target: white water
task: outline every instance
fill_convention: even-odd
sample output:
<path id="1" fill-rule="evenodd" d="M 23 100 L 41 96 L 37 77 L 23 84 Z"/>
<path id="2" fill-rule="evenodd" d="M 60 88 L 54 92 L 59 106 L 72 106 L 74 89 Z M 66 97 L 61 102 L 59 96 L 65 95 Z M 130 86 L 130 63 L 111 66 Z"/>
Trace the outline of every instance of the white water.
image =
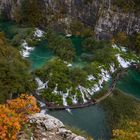
<path id="1" fill-rule="evenodd" d="M 29 47 L 27 41 L 26 43 L 25 39 L 21 45 L 23 47 L 22 51 L 20 51 L 21 54 L 24 58 L 29 57 L 30 53 L 30 52 L 34 50 L 34 47 Z"/>
<path id="2" fill-rule="evenodd" d="M 71 96 L 72 102 L 73 104 L 77 104 L 78 103 L 77 99 L 76 94 L 72 97 Z"/>
<path id="3" fill-rule="evenodd" d="M 36 30 L 34 34 L 34 37 L 38 37 L 39 38 L 43 37 L 44 33 L 43 31 L 37 28 L 36 29 Z"/>
<path id="4" fill-rule="evenodd" d="M 82 97 L 84 103 L 88 102 L 87 101 L 85 98 L 85 96 L 83 91 L 83 87 L 79 85 L 79 86 L 76 88 L 80 90 Z"/>
<path id="5" fill-rule="evenodd" d="M 125 68 L 129 67 L 130 63 L 130 62 L 124 60 L 120 55 L 121 54 L 116 54 L 116 57 L 121 67 Z"/>
<path id="6" fill-rule="evenodd" d="M 63 105 L 66 106 L 68 106 L 67 101 L 68 93 L 63 94 L 65 93 L 63 93 L 62 97 L 63 101 Z"/>
<path id="7" fill-rule="evenodd" d="M 95 80 L 96 78 L 92 75 L 88 75 L 87 80 L 92 81 L 90 80 Z"/>
<path id="8" fill-rule="evenodd" d="M 127 49 L 126 48 L 121 46 L 121 51 L 123 52 L 127 52 Z"/>
<path id="9" fill-rule="evenodd" d="M 71 37 L 73 35 L 69 34 L 66 34 L 66 37 Z"/>
<path id="10" fill-rule="evenodd" d="M 63 106 L 68 106 L 67 99 L 67 98 L 69 95 L 69 93 L 70 89 L 67 89 L 67 93 L 61 93 L 63 102 Z M 72 113 L 70 109 L 66 109 L 66 111 L 68 111 L 71 115 Z"/>
<path id="11" fill-rule="evenodd" d="M 48 86 L 48 81 L 44 83 L 39 79 L 41 78 L 36 77 L 35 79 L 38 85 L 37 91 L 38 90 L 45 89 L 46 88 L 47 90 Z"/>
<path id="12" fill-rule="evenodd" d="M 115 67 L 113 63 L 111 66 L 110 64 L 110 72 L 113 73 L 115 72 Z"/>

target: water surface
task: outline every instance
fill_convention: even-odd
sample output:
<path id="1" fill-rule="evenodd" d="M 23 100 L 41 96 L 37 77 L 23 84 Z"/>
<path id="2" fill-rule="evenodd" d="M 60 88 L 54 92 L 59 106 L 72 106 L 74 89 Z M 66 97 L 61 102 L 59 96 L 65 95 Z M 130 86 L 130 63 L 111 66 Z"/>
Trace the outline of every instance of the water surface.
<path id="1" fill-rule="evenodd" d="M 46 63 L 48 63 L 46 62 L 54 57 L 54 56 L 52 52 L 48 47 L 47 49 L 47 41 L 44 41 L 40 42 L 30 54 L 29 58 L 28 58 L 31 63 L 31 64 L 32 69 L 40 68 Z"/>
<path id="2" fill-rule="evenodd" d="M 140 72 L 137 72 L 139 71 L 133 69 L 129 69 L 128 71 L 123 78 L 120 79 L 117 85 L 118 88 L 124 92 L 133 96 L 140 99 Z"/>
<path id="3" fill-rule="evenodd" d="M 100 138 L 104 138 L 104 140 L 109 140 L 110 138 L 110 130 L 107 123 L 106 119 L 106 115 L 103 109 L 98 105 L 94 106 L 88 107 L 87 108 L 71 110 L 72 114 L 71 114 L 66 111 L 51 111 L 48 113 L 55 117 L 59 119 L 65 124 L 72 126 L 74 126 L 80 129 L 85 131 L 89 134 L 94 137 L 95 140 L 98 140 Z"/>

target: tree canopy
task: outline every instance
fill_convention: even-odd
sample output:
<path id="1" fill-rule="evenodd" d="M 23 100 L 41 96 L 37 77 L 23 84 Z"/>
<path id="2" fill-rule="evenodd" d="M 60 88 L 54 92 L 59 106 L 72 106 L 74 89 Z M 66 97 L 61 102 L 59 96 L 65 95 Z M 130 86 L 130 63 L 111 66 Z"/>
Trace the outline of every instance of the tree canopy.
<path id="1" fill-rule="evenodd" d="M 32 78 L 29 72 L 28 65 L 29 67 L 29 65 L 26 60 L 23 60 L 20 55 L 16 48 L 11 47 L 8 43 L 7 43 L 5 38 L 1 32 L 0 34 L 0 74 L 1 72 L 0 77 L 0 102 L 5 102 L 5 100 L 11 98 L 13 94 L 14 95 L 18 95 L 16 94 L 21 93 L 28 91 L 30 91 L 35 87 L 35 83 L 32 80 Z"/>

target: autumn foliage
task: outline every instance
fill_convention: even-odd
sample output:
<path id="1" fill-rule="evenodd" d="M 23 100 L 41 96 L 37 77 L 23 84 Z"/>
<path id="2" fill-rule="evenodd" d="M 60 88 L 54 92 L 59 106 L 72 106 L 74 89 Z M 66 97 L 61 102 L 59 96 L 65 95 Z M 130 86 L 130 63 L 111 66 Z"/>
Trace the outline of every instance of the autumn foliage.
<path id="1" fill-rule="evenodd" d="M 130 121 L 126 120 L 128 121 L 124 121 L 125 125 L 126 126 L 121 129 L 117 129 L 113 130 L 113 138 L 114 136 L 113 140 L 139 140 L 140 138 L 140 121 L 135 120 L 137 121 Z"/>
<path id="2" fill-rule="evenodd" d="M 32 96 L 25 95 L 21 95 L 19 98 L 7 101 L 7 103 L 3 105 L 0 105 L 0 139 L 5 140 L 15 140 L 17 139 L 17 135 L 18 133 L 22 128 L 28 121 L 28 117 L 29 115 L 34 113 L 39 112 L 39 108 L 37 107 L 35 98 Z"/>

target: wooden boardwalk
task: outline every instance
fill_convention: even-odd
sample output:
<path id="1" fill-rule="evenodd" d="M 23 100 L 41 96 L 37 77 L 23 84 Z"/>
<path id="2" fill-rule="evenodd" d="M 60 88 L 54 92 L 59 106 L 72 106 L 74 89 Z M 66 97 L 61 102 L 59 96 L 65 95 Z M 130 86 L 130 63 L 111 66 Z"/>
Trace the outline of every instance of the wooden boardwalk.
<path id="1" fill-rule="evenodd" d="M 33 93 L 33 96 L 38 100 L 42 102 L 47 106 L 43 107 L 42 108 L 42 109 L 46 109 L 46 108 L 50 110 L 57 110 L 72 109 L 83 108 L 88 107 L 92 105 L 94 105 L 98 103 L 99 103 L 104 100 L 109 96 L 113 93 L 112 92 L 116 86 L 117 80 L 119 79 L 123 72 L 124 72 L 128 69 L 124 69 L 120 71 L 116 76 L 112 82 L 111 85 L 106 94 L 105 94 L 101 97 L 98 99 L 89 100 L 89 101 L 83 104 L 77 104 L 68 106 L 58 105 L 51 103 L 49 103 L 44 100 L 38 95 L 35 93 Z"/>

